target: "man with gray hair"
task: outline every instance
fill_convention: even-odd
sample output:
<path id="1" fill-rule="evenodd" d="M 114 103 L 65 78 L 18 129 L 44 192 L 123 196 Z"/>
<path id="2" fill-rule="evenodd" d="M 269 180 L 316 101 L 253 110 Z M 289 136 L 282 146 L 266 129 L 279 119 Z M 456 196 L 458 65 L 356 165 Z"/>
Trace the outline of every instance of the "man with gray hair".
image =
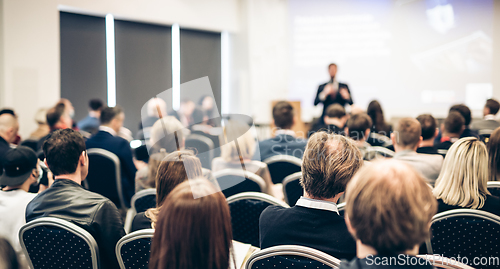
<path id="1" fill-rule="evenodd" d="M 2 170 L 2 160 L 5 155 L 11 148 L 10 144 L 15 141 L 18 133 L 19 128 L 19 124 L 17 119 L 14 115 L 7 113 L 3 113 L 5 114 L 0 115 L 0 175 Z"/>

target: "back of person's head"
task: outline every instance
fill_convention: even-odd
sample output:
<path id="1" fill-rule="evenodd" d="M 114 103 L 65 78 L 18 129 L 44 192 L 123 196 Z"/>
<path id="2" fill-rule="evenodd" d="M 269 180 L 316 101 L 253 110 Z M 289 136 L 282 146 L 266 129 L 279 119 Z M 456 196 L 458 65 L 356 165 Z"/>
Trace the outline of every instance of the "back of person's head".
<path id="1" fill-rule="evenodd" d="M 289 102 L 283 101 L 277 102 L 274 107 L 272 112 L 273 114 L 274 123 L 278 128 L 283 129 L 289 129 L 293 126 L 294 120 L 294 116 L 295 116 L 293 107 L 292 106 Z"/>
<path id="2" fill-rule="evenodd" d="M 89 102 L 89 106 L 90 110 L 95 111 L 100 111 L 104 106 L 102 100 L 98 99 L 91 99 Z"/>
<path id="3" fill-rule="evenodd" d="M 155 117 L 160 118 L 167 116 L 167 105 L 165 101 L 163 99 L 154 97 L 156 98 L 151 98 L 147 103 L 147 115 L 151 117 Z"/>
<path id="4" fill-rule="evenodd" d="M 11 143 L 16 139 L 19 128 L 19 124 L 16 116 L 11 115 L 13 114 L 7 113 L 3 113 L 5 114 L 0 115 L 0 136 L 4 138 L 7 142 Z"/>
<path id="5" fill-rule="evenodd" d="M 3 108 L 5 109 L 1 109 L 0 112 L 0 116 L 4 114 L 9 114 L 15 117 L 17 117 L 17 116 L 14 110 L 9 108 Z"/>
<path id="6" fill-rule="evenodd" d="M 456 104 L 458 105 L 454 105 L 450 108 L 449 112 L 455 111 L 461 114 L 464 119 L 464 125 L 467 126 L 469 125 L 472 119 L 471 112 L 471 111 L 468 106 L 467 106 L 463 104 Z"/>
<path id="7" fill-rule="evenodd" d="M 54 128 L 56 125 L 56 124 L 60 122 L 62 116 L 64 115 L 65 111 L 65 106 L 63 103 L 59 103 L 55 106 L 53 107 L 48 110 L 46 114 L 46 121 L 50 128 Z"/>
<path id="8" fill-rule="evenodd" d="M 348 133 L 349 137 L 355 140 L 361 140 L 366 138 L 367 133 L 370 129 L 372 125 L 372 121 L 370 117 L 365 113 L 361 113 L 353 115 L 352 115 L 347 122 Z"/>
<path id="9" fill-rule="evenodd" d="M 497 100 L 493 99 L 488 99 L 486 102 L 485 107 L 488 111 L 486 112 L 490 112 L 487 114 L 495 115 L 497 114 L 500 108 L 500 104 Z"/>
<path id="10" fill-rule="evenodd" d="M 148 156 L 147 169 L 148 169 L 147 178 L 146 182 L 142 183 L 144 184 L 143 188 L 156 188 L 156 180 L 158 168 L 165 157 L 169 154 L 164 150 L 159 151 L 161 152 L 157 152 L 150 155 L 152 156 Z M 146 148 L 146 154 L 149 154 L 147 153 L 147 149 Z"/>
<path id="11" fill-rule="evenodd" d="M 418 120 L 411 118 L 402 118 L 396 125 L 393 134 L 391 134 L 395 143 L 402 148 L 407 149 L 413 149 L 417 146 L 420 141 L 421 133 L 421 126 Z"/>
<path id="12" fill-rule="evenodd" d="M 448 115 L 444 122 L 444 131 L 448 134 L 456 134 L 460 135 L 463 131 L 465 127 L 465 122 L 466 122 L 463 116 L 459 113 L 455 111 L 451 111 Z"/>
<path id="13" fill-rule="evenodd" d="M 100 117 L 100 121 L 102 125 L 107 125 L 111 123 L 113 119 L 120 117 L 118 116 L 123 113 L 123 109 L 119 106 L 114 106 L 116 107 L 104 107 L 101 112 Z"/>
<path id="14" fill-rule="evenodd" d="M 328 107 L 325 115 L 329 118 L 335 118 L 339 119 L 344 117 L 346 116 L 346 112 L 344 107 L 339 104 L 333 104 L 329 106 Z"/>
<path id="15" fill-rule="evenodd" d="M 61 129 L 53 132 L 45 141 L 42 148 L 46 159 L 47 164 L 54 176 L 70 174 L 74 174 L 77 169 L 80 158 L 85 153 L 86 149 L 84 138 L 80 133 L 71 129 Z"/>
<path id="16" fill-rule="evenodd" d="M 168 153 L 176 151 L 184 148 L 184 135 L 183 131 L 184 127 L 181 122 L 172 116 L 165 116 L 155 122 L 151 129 L 150 138 L 150 143 L 152 148 L 155 152 L 164 149 Z"/>
<path id="17" fill-rule="evenodd" d="M 495 129 L 491 135 L 487 145 L 488 149 L 489 162 L 490 176 L 490 180 L 493 181 L 500 181 L 500 127 L 496 129 Z"/>
<path id="18" fill-rule="evenodd" d="M 0 268 L 3 269 L 17 269 L 22 268 L 20 263 L 17 254 L 12 246 L 7 239 L 3 238 L 0 238 Z"/>
<path id="19" fill-rule="evenodd" d="M 428 114 L 423 114 L 421 115 L 420 115 L 416 118 L 419 122 L 421 126 L 421 135 L 423 140 L 427 140 L 432 139 L 434 138 L 436 134 L 437 122 L 435 118 L 432 115 Z"/>
<path id="20" fill-rule="evenodd" d="M 372 121 L 375 132 L 388 131 L 388 128 L 384 118 L 384 114 L 382 108 L 380 104 L 377 100 L 374 100 L 369 103 L 367 110 L 367 113 L 370 117 Z"/>
<path id="21" fill-rule="evenodd" d="M 220 192 L 216 192 L 213 185 L 205 179 L 196 179 L 181 183 L 168 195 L 159 214 L 154 236 L 152 242 L 149 268 L 154 269 L 174 268 L 179 269 L 227 269 L 235 262 L 231 254 L 232 238 L 231 218 L 229 208 L 224 195 Z M 193 197 L 201 197 L 196 199 Z"/>
<path id="22" fill-rule="evenodd" d="M 459 140 L 452 145 L 448 151 L 444 160 L 440 174 L 435 184 L 434 194 L 438 199 L 442 199 L 446 204 L 475 209 L 482 208 L 486 199 L 486 195 L 490 194 L 487 188 L 487 181 L 489 180 L 488 159 L 488 153 L 485 144 L 474 137 L 467 137 Z"/>
<path id="23" fill-rule="evenodd" d="M 255 152 L 255 148 L 256 140 L 253 133 L 251 132 L 250 127 L 247 123 L 241 121 L 236 119 L 229 119 L 224 126 L 224 137 L 221 141 L 221 156 L 224 161 L 229 162 L 235 162 L 243 160 L 247 160 L 252 159 Z M 235 142 L 237 142 L 237 146 Z"/>
<path id="24" fill-rule="evenodd" d="M 437 202 L 421 174 L 405 163 L 394 160 L 387 161 L 379 161 L 364 167 L 360 170 L 347 186 L 346 197 L 346 221 L 353 236 L 363 244 L 370 246 L 376 250 L 378 255 L 385 256 L 391 256 L 411 250 L 420 245 L 431 236 L 429 227 L 431 220 L 437 209 Z"/>
<path id="25" fill-rule="evenodd" d="M 302 176 L 300 183 L 307 194 L 313 198 L 320 199 L 327 199 L 334 198 L 338 194 L 345 191 L 346 186 L 349 181 L 362 165 L 363 161 L 362 154 L 353 141 L 343 136 L 320 131 L 315 133 L 309 138 L 304 154 L 302 165 Z"/>
<path id="26" fill-rule="evenodd" d="M 34 118 L 36 123 L 40 125 L 44 125 L 47 124 L 47 113 L 48 109 L 44 108 L 39 108 L 36 113 Z"/>

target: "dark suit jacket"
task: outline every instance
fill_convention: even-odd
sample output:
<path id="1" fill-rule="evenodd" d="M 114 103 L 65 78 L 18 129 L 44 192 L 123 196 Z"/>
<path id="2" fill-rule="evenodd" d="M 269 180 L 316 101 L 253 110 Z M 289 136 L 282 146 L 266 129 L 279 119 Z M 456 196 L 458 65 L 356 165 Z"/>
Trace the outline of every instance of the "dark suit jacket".
<path id="1" fill-rule="evenodd" d="M 417 148 L 417 153 L 426 154 L 439 154 L 436 147 L 421 147 Z"/>
<path id="2" fill-rule="evenodd" d="M 120 137 L 116 137 L 108 132 L 104 131 L 100 131 L 86 141 L 86 145 L 87 149 L 92 148 L 99 148 L 107 150 L 115 154 L 120 159 L 122 176 L 122 188 L 125 200 L 129 202 L 135 191 L 135 175 L 137 170 L 134 164 L 133 159 L 132 151 L 128 142 L 128 141 Z"/>
<path id="3" fill-rule="evenodd" d="M 319 104 L 319 103 L 323 103 L 323 110 L 322 115 L 319 122 L 323 123 L 323 117 L 326 113 L 326 111 L 329 105 L 337 103 L 343 106 L 345 106 L 345 104 L 349 104 L 351 105 L 353 104 L 352 95 L 350 100 L 344 100 L 340 94 L 340 89 L 342 88 L 346 88 L 350 94 L 350 92 L 349 88 L 347 84 L 339 83 L 339 88 L 335 96 L 328 95 L 325 100 L 321 101 L 319 97 L 320 93 L 324 90 L 324 87 L 330 82 L 322 84 L 318 87 L 318 89 L 317 94 L 314 103 L 315 106 Z"/>
<path id="4" fill-rule="evenodd" d="M 3 172 L 3 168 L 2 161 L 5 154 L 11 149 L 10 145 L 6 140 L 1 137 L 0 138 L 0 176 Z"/>
<path id="5" fill-rule="evenodd" d="M 320 124 L 316 124 L 316 125 L 312 127 L 310 131 L 308 133 L 308 137 L 309 137 L 316 132 L 320 131 L 324 131 L 330 133 L 342 135 L 345 135 L 344 130 L 345 129 L 332 124 L 330 125 Z"/>
<path id="6" fill-rule="evenodd" d="M 309 247 L 322 251 L 339 259 L 351 259 L 355 257 L 356 251 L 356 245 L 354 240 L 348 231 L 343 217 L 332 211 L 308 208 L 300 206 L 295 206 L 291 208 L 285 208 L 277 206 L 268 206 L 262 213 L 260 217 L 259 227 L 260 233 L 260 245 L 261 249 L 279 245 L 297 245 Z"/>
<path id="7" fill-rule="evenodd" d="M 487 195 L 485 202 L 482 208 L 478 209 L 481 210 L 486 211 L 497 215 L 500 216 L 500 198 L 496 196 L 491 195 Z M 463 209 L 464 207 L 449 205 L 444 203 L 442 199 L 438 199 L 438 209 L 437 213 L 439 213 L 450 210 L 455 209 Z"/>
<path id="8" fill-rule="evenodd" d="M 296 157 L 302 159 L 305 148 L 307 144 L 307 140 L 301 138 L 297 138 L 290 135 L 280 134 L 273 138 L 269 139 L 259 142 L 258 146 L 260 150 L 260 156 L 258 156 L 259 151 L 255 153 L 254 160 L 261 160 L 263 161 L 270 157 L 277 155 L 288 155 Z"/>

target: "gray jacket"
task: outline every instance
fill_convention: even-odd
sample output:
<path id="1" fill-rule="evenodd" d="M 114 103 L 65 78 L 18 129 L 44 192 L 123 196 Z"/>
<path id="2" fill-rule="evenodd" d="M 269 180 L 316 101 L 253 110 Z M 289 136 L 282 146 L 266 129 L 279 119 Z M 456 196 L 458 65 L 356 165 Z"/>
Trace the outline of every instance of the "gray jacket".
<path id="1" fill-rule="evenodd" d="M 429 154 L 419 154 L 414 151 L 410 150 L 405 150 L 398 152 L 394 155 L 393 159 L 399 160 L 407 163 L 424 176 L 429 184 L 434 185 L 434 184 L 440 173 L 443 161 L 443 157 L 439 155 Z"/>

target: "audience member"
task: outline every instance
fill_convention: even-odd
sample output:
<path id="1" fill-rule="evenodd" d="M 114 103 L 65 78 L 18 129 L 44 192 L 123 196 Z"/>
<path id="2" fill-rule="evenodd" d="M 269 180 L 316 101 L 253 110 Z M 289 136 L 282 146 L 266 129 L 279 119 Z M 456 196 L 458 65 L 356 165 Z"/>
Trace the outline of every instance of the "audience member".
<path id="1" fill-rule="evenodd" d="M 433 192 L 438 200 L 438 212 L 442 212 L 448 210 L 462 208 L 479 209 L 500 215 L 500 198 L 491 195 L 487 188 L 487 181 L 489 180 L 488 159 L 488 154 L 487 149 L 484 143 L 473 137 L 467 137 L 459 140 L 451 146 L 445 159 L 442 170 L 436 182 Z"/>
<path id="2" fill-rule="evenodd" d="M 142 190 L 151 188 L 155 188 L 156 184 L 155 184 L 157 172 L 159 166 L 162 161 L 167 155 L 166 151 L 162 150 L 161 152 L 155 153 L 151 155 L 148 162 L 144 168 L 138 169 L 135 180 L 135 189 L 136 193 Z"/>
<path id="3" fill-rule="evenodd" d="M 324 124 L 316 124 L 309 132 L 309 137 L 314 133 L 318 131 L 325 131 L 337 134 L 344 135 L 344 128 L 346 123 L 348 119 L 348 115 L 347 115 L 344 107 L 338 104 L 333 104 L 328 107 L 325 115 L 323 120 Z"/>
<path id="4" fill-rule="evenodd" d="M 125 116 L 121 107 L 117 106 L 118 107 L 106 107 L 101 112 L 100 119 L 101 125 L 98 132 L 86 141 L 87 148 L 99 148 L 104 149 L 113 153 L 119 158 L 121 166 L 122 186 L 122 191 L 125 199 L 125 203 L 128 207 L 131 198 L 135 192 L 135 175 L 137 170 L 134 164 L 132 152 L 128 141 L 118 136 L 117 135 L 123 125 L 123 123 Z"/>
<path id="5" fill-rule="evenodd" d="M 55 182 L 47 189 L 34 198 L 28 205 L 26 211 L 26 222 L 42 217 L 55 217 L 69 221 L 88 231 L 95 239 L 99 247 L 99 255 L 102 268 L 119 268 L 115 253 L 115 246 L 119 239 L 125 235 L 120 214 L 114 204 L 108 199 L 98 194 L 85 190 L 81 185 L 82 180 L 87 176 L 89 162 L 84 139 L 78 132 L 71 129 L 64 129 L 53 132 L 45 142 L 43 146 L 43 151 L 45 155 L 45 162 L 54 175 Z"/>
<path id="6" fill-rule="evenodd" d="M 172 116 L 165 116 L 155 122 L 151 129 L 151 133 L 149 141 L 150 147 L 150 155 L 159 152 L 163 149 L 168 153 L 183 149 L 185 145 L 185 132 L 188 131 L 184 127 L 179 120 Z"/>
<path id="7" fill-rule="evenodd" d="M 188 128 L 193 125 L 196 124 L 203 122 L 203 117 L 202 113 L 198 108 L 197 110 L 196 105 L 192 100 L 188 99 L 183 99 L 181 102 L 180 107 L 178 111 L 171 111 L 170 114 L 171 115 L 175 117 L 182 123 L 184 127 Z"/>
<path id="8" fill-rule="evenodd" d="M 158 214 L 164 203 L 165 199 L 174 188 L 181 183 L 187 180 L 202 177 L 202 169 L 200 160 L 190 151 L 180 151 L 168 154 L 164 159 L 160 160 L 155 182 L 157 194 L 157 207 L 138 214 L 134 217 L 131 230 L 134 231 L 141 229 L 146 229 L 155 228 Z"/>
<path id="9" fill-rule="evenodd" d="M 19 269 L 24 268 L 22 265 L 16 252 L 11 245 L 8 240 L 4 238 L 0 238 L 0 268 L 5 269 Z"/>
<path id="10" fill-rule="evenodd" d="M 349 230 L 356 240 L 357 256 L 353 261 L 340 263 L 340 269 L 355 268 L 407 268 L 411 267 L 434 268 L 431 263 L 424 259 L 415 257 L 419 252 L 419 246 L 426 240 L 430 238 L 430 226 L 431 220 L 436 211 L 436 202 L 429 187 L 419 173 L 403 163 L 391 160 L 375 163 L 360 170 L 348 185 L 346 193 L 346 223 Z M 375 261 L 383 261 L 385 257 L 398 257 L 395 263 L 389 264 Z"/>
<path id="11" fill-rule="evenodd" d="M 244 165 L 244 169 L 257 175 L 263 178 L 266 183 L 266 188 L 265 193 L 272 195 L 278 198 L 282 198 L 282 193 L 279 185 L 274 185 L 271 179 L 269 170 L 266 164 L 260 161 L 254 160 L 251 159 L 256 148 L 255 138 L 249 130 L 249 126 L 245 123 L 234 119 L 229 119 L 224 127 L 225 141 L 221 140 L 221 157 L 214 158 L 212 161 L 212 171 L 215 172 L 225 169 L 237 169 L 242 170 Z"/>
<path id="12" fill-rule="evenodd" d="M 202 179 L 182 183 L 173 189 L 164 202 L 159 212 L 154 236 L 152 241 L 149 268 L 154 269 L 172 268 L 177 269 L 220 269 L 237 268 L 232 245 L 232 238 L 231 217 L 228 205 L 224 196 L 221 192 L 217 192 L 209 182 Z"/>
<path id="13" fill-rule="evenodd" d="M 372 146 L 368 143 L 366 141 L 369 136 L 372 123 L 371 118 L 365 113 L 360 113 L 351 116 L 347 122 L 346 129 L 346 134 L 355 141 L 354 143 L 360 150 L 364 159 L 367 160 L 371 160 L 374 156 L 369 156 L 367 149 Z"/>
<path id="14" fill-rule="evenodd" d="M 450 108 L 449 112 L 455 111 L 461 114 L 464 119 L 464 129 L 462 133 L 461 134 L 460 138 L 467 137 L 479 137 L 478 132 L 469 128 L 472 118 L 471 114 L 471 110 L 466 105 L 462 104 L 457 104 L 459 105 L 455 105 Z"/>
<path id="15" fill-rule="evenodd" d="M 264 249 L 269 247 L 281 245 L 299 245 L 314 248 L 340 259 L 351 259 L 356 255 L 355 243 L 348 231 L 343 217 L 339 215 L 336 203 L 343 194 L 347 184 L 362 165 L 362 156 L 359 150 L 351 140 L 341 135 L 329 134 L 325 132 L 317 132 L 311 136 L 307 145 L 302 165 L 302 176 L 300 183 L 304 190 L 304 195 L 297 201 L 296 205 L 290 208 L 285 208 L 277 206 L 269 206 L 261 213 L 259 226 L 260 234 L 260 247 Z"/>
<path id="16" fill-rule="evenodd" d="M 455 111 L 451 111 L 448 115 L 441 127 L 442 131 L 442 135 L 441 142 L 435 147 L 439 150 L 448 150 L 454 142 L 458 141 L 465 129 L 465 121 L 463 116 L 459 113 Z"/>
<path id="17" fill-rule="evenodd" d="M 2 160 L 5 155 L 11 148 L 10 144 L 13 143 L 17 136 L 19 129 L 19 125 L 18 121 L 16 117 L 9 113 L 5 113 L 0 116 L 0 172 L 2 169 Z"/>
<path id="18" fill-rule="evenodd" d="M 4 171 L 0 179 L 0 186 L 4 186 L 0 192 L 0 228 L 0 236 L 8 239 L 17 252 L 21 252 L 18 234 L 20 229 L 26 222 L 25 218 L 26 206 L 37 194 L 27 192 L 32 184 L 36 183 L 42 174 L 42 170 L 38 164 L 38 160 L 35 152 L 30 148 L 22 146 L 18 146 L 17 148 L 11 149 L 4 155 L 3 160 Z"/>
<path id="19" fill-rule="evenodd" d="M 46 118 L 47 113 L 47 109 L 45 108 L 41 108 L 36 112 L 35 117 L 35 122 L 36 122 L 38 126 L 36 130 L 30 134 L 29 140 L 35 140 L 37 141 L 44 137 L 48 135 L 50 131 L 50 127 L 47 123 L 47 116 Z"/>
<path id="20" fill-rule="evenodd" d="M 483 109 L 483 114 L 484 118 L 483 119 L 478 121 L 474 121 L 471 126 L 471 129 L 476 130 L 494 130 L 499 127 L 500 127 L 500 123 L 496 120 L 495 116 L 498 112 L 500 108 L 500 104 L 497 100 L 493 99 L 488 99 Z"/>
<path id="21" fill-rule="evenodd" d="M 396 153 L 393 158 L 404 162 L 412 166 L 415 170 L 419 172 L 427 179 L 428 183 L 432 185 L 438 177 L 440 172 L 443 161 L 443 157 L 439 155 L 419 154 L 417 150 L 419 144 L 422 140 L 421 133 L 421 126 L 418 120 L 411 118 L 403 118 L 398 123 L 394 131 L 391 136 Z"/>
<path id="22" fill-rule="evenodd" d="M 56 130 L 62 129 L 71 128 L 72 124 L 72 120 L 68 112 L 63 103 L 58 103 L 53 107 L 48 110 L 46 116 L 47 123 L 50 129 L 50 133 L 44 137 L 39 140 L 37 147 L 37 149 L 41 149 L 44 142 L 50 135 L 50 134 Z"/>
<path id="23" fill-rule="evenodd" d="M 426 154 L 439 154 L 435 146 L 435 139 L 439 133 L 439 129 L 437 128 L 437 124 L 436 120 L 432 115 L 428 114 L 418 115 L 417 119 L 421 126 L 421 132 L 422 140 L 419 144 L 417 149 L 417 153 Z"/>
<path id="24" fill-rule="evenodd" d="M 263 161 L 271 157 L 278 155 L 290 155 L 298 158 L 302 158 L 307 141 L 301 138 L 297 138 L 295 133 L 292 129 L 295 124 L 295 113 L 291 103 L 284 101 L 279 101 L 273 108 L 273 120 L 274 124 L 277 128 L 275 132 L 275 137 L 259 142 L 258 146 L 260 150 L 255 152 L 253 159 Z"/>
<path id="25" fill-rule="evenodd" d="M 99 99 L 91 99 L 89 102 L 89 111 L 88 115 L 84 119 L 80 120 L 77 124 L 78 129 L 89 133 L 94 134 L 98 131 L 100 125 L 100 121 L 99 119 L 101 114 L 101 110 L 102 110 L 104 106 L 103 102 Z"/>
<path id="26" fill-rule="evenodd" d="M 490 181 L 500 181 L 500 127 L 496 128 L 490 136 L 490 138 L 487 144 L 488 150 L 489 161 Z"/>
<path id="27" fill-rule="evenodd" d="M 13 109 L 7 108 L 3 108 L 5 109 L 1 109 L 0 112 L 0 116 L 4 114 L 9 114 L 15 117 L 17 117 L 17 116 L 14 111 Z"/>
<path id="28" fill-rule="evenodd" d="M 139 125 L 139 129 L 142 130 L 145 128 L 152 127 L 156 121 L 165 116 L 167 116 L 167 107 L 166 103 L 163 99 L 155 97 L 148 100 L 148 101 L 146 105 L 146 115 L 142 115 L 140 124 Z M 145 136 L 146 140 L 147 138 L 148 140 L 149 136 Z M 144 131 L 144 134 L 146 135 L 146 131 Z M 142 114 L 145 111 L 141 111 Z"/>
<path id="29" fill-rule="evenodd" d="M 203 117 L 203 123 L 214 127 L 219 126 L 220 126 L 220 120 L 218 121 L 217 119 L 219 114 L 214 100 L 212 96 L 208 95 L 203 95 L 200 99 L 198 104 Z"/>
<path id="30" fill-rule="evenodd" d="M 377 100 L 374 100 L 369 103 L 367 110 L 367 113 L 370 117 L 372 121 L 373 125 L 371 128 L 371 132 L 383 135 L 390 137 L 390 132 L 391 134 L 392 129 L 391 125 L 387 124 L 385 121 L 384 114 L 382 108 L 380 104 Z"/>

